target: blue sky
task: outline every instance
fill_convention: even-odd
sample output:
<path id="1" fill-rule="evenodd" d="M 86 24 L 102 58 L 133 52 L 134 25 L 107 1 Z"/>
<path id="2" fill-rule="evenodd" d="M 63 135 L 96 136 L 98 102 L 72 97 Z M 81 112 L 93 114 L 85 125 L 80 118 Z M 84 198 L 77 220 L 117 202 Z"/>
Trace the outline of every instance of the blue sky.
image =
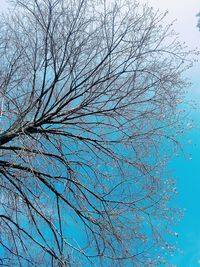
<path id="1" fill-rule="evenodd" d="M 191 111 L 190 119 L 194 119 L 194 127 L 190 129 L 187 135 L 182 138 L 182 143 L 187 156 L 180 155 L 170 162 L 170 167 L 172 171 L 172 175 L 177 179 L 177 186 L 179 193 L 176 200 L 177 205 L 186 209 L 184 218 L 178 226 L 176 230 L 179 234 L 178 240 L 180 249 L 184 251 L 183 254 L 176 255 L 175 257 L 170 259 L 171 264 L 178 267 L 196 267 L 200 266 L 200 62 L 188 71 L 185 75 L 191 79 L 192 85 L 188 90 L 187 98 L 197 102 L 196 110 Z M 169 12 L 168 20 L 171 21 L 177 18 L 174 26 L 176 31 L 180 33 L 180 40 L 186 42 L 191 49 L 197 47 L 200 51 L 200 33 L 196 27 L 197 19 L 195 16 L 200 10 L 200 1 L 194 0 L 187 1 L 175 0 L 149 0 L 148 2 L 154 7 L 163 10 L 168 10 Z M 5 0 L 0 0 L 0 8 L 1 10 L 5 8 Z"/>
<path id="2" fill-rule="evenodd" d="M 179 234 L 178 240 L 180 249 L 183 250 L 183 254 L 176 255 L 175 257 L 170 259 L 171 263 L 178 267 L 196 267 L 200 266 L 200 61 L 196 65 L 185 74 L 192 81 L 192 86 L 188 88 L 187 99 L 190 99 L 196 102 L 196 110 L 193 110 L 190 115 L 190 119 L 194 120 L 193 127 L 186 136 L 182 137 L 182 143 L 186 156 L 181 155 L 176 158 L 169 164 L 172 171 L 172 175 L 176 178 L 178 191 L 179 193 L 176 201 L 177 205 L 185 208 L 185 215 L 183 219 L 176 229 Z M 200 2 L 195 0 L 186 1 L 176 0 L 149 0 L 149 3 L 153 6 L 162 10 L 169 10 L 169 20 L 177 19 L 174 26 L 176 31 L 180 34 L 180 40 L 186 42 L 190 49 L 197 48 L 200 50 L 200 33 L 196 27 L 197 19 L 195 16 L 200 10 Z"/>

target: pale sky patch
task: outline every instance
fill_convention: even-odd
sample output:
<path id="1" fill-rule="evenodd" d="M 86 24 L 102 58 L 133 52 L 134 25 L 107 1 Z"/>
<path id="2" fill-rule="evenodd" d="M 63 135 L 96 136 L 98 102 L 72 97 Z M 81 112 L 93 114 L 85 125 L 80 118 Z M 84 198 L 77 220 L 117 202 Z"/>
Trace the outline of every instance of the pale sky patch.
<path id="1" fill-rule="evenodd" d="M 197 23 L 197 19 L 196 15 L 200 10 L 200 2 L 196 0 L 190 0 L 186 1 L 178 0 L 148 0 L 144 2 L 147 2 L 155 8 L 162 10 L 160 11 L 164 11 L 168 10 L 169 12 L 168 17 L 169 21 L 174 21 L 172 20 L 177 19 L 174 26 L 176 31 L 181 34 L 180 35 L 180 40 L 186 42 L 191 48 L 198 47 L 200 50 L 200 33 L 196 27 Z"/>

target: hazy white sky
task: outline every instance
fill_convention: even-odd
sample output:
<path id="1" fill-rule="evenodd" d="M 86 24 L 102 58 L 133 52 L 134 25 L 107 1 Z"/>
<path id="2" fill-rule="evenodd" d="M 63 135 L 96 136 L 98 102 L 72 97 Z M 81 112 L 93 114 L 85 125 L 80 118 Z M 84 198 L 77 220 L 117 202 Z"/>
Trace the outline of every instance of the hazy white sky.
<path id="1" fill-rule="evenodd" d="M 149 3 L 153 6 L 158 8 L 162 10 L 168 10 L 169 12 L 169 16 L 172 20 L 176 18 L 177 18 L 177 21 L 175 25 L 176 26 L 176 30 L 180 33 L 180 38 L 188 43 L 188 45 L 194 46 L 198 46 L 200 49 L 200 33 L 196 27 L 197 23 L 197 19 L 196 15 L 200 10 L 200 1 L 196 0 L 184 0 L 186 1 L 180 0 L 148 0 Z"/>
<path id="2" fill-rule="evenodd" d="M 0 0 L 0 9 L 1 11 L 5 9 L 7 4 L 6 5 L 6 0 Z"/>

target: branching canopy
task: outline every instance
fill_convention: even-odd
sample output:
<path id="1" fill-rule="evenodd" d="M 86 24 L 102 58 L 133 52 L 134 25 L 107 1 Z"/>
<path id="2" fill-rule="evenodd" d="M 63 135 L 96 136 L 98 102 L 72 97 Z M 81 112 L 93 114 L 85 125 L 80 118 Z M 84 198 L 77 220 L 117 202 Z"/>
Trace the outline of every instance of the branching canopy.
<path id="1" fill-rule="evenodd" d="M 173 181 L 169 179 L 165 166 L 167 158 L 178 144 L 175 137 L 182 127 L 178 122 L 181 116 L 177 109 L 183 94 L 184 81 L 181 75 L 186 66 L 187 52 L 177 41 L 170 25 L 164 26 L 163 20 L 166 14 L 155 12 L 147 6 L 138 4 L 135 0 L 130 1 L 58 0 L 14 0 L 12 12 L 0 20 L 0 117 L 1 121 L 0 144 L 0 253 L 1 257 L 0 264 L 10 266 L 127 266 L 156 266 L 164 262 L 162 250 L 171 252 L 176 248 L 167 243 L 165 232 L 171 233 L 169 227 L 177 213 L 167 205 L 175 190 Z"/>

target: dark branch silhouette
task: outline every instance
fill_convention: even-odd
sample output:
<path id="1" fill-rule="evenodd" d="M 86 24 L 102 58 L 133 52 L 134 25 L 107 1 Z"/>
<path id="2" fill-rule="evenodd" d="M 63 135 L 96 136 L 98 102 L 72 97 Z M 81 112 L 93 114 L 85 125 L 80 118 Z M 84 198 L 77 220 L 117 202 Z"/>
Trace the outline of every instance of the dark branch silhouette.
<path id="1" fill-rule="evenodd" d="M 1 203 L 0 214 L 0 264 L 4 266 L 150 266 L 156 266 L 165 262 L 164 256 L 166 251 L 171 253 L 176 248 L 169 244 L 166 236 L 179 213 L 167 205 L 174 193 L 174 185 L 164 167 L 167 160 L 179 145 L 175 136 L 183 127 L 179 122 L 182 115 L 177 108 L 181 100 L 186 83 L 182 78 L 182 73 L 190 62 L 187 58 L 187 51 L 178 43 L 170 25 L 165 26 L 163 21 L 166 14 L 155 12 L 146 5 L 141 6 L 135 1 L 117 1 L 67 0 L 13 0 L 12 10 L 0 20 L 0 118 L 1 122 L 0 143 L 0 199 Z"/>

